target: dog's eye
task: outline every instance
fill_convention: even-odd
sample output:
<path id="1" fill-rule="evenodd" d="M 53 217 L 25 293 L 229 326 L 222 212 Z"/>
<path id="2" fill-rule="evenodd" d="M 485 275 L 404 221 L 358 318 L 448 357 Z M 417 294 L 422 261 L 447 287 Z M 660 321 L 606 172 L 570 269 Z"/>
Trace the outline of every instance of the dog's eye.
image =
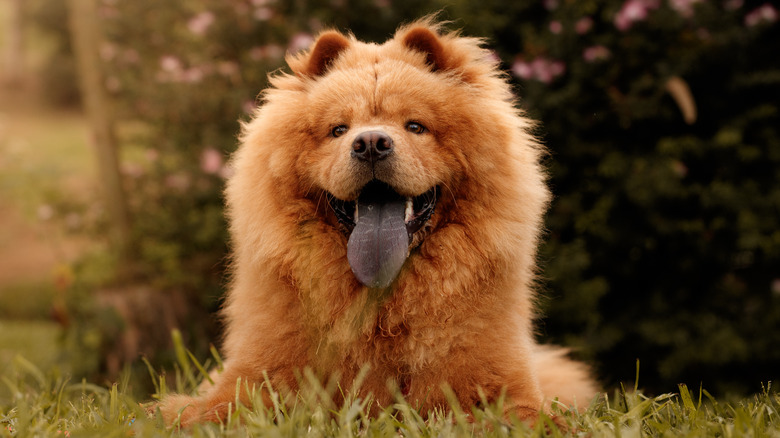
<path id="1" fill-rule="evenodd" d="M 415 122 L 408 122 L 406 125 L 406 130 L 413 133 L 417 134 L 421 134 L 427 131 L 427 130 L 422 124 Z"/>
<path id="2" fill-rule="evenodd" d="M 348 127 L 345 125 L 338 125 L 331 130 L 331 134 L 334 138 L 339 137 L 348 131 Z"/>

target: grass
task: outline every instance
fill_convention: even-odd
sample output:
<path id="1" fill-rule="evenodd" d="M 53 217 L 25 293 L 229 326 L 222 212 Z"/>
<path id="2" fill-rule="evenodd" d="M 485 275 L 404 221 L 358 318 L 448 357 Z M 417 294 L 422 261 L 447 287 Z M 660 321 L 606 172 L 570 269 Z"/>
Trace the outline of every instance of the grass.
<path id="1" fill-rule="evenodd" d="M 0 189 L 7 198 L 22 206 L 26 212 L 35 211 L 39 204 L 46 202 L 53 193 L 66 190 L 80 198 L 89 198 L 89 185 L 83 182 L 94 180 L 94 168 L 92 152 L 86 142 L 87 136 L 86 127 L 82 115 L 71 112 L 31 109 L 14 110 L 9 108 L 6 113 L 0 113 L 0 122 L 4 126 L 0 136 L 0 149 L 3 153 L 3 159 L 0 164 L 3 171 L 0 177 Z"/>
<path id="2" fill-rule="evenodd" d="M 38 320 L 0 320 L 0 369 L 0 375 L 5 376 L 12 375 L 14 357 L 21 355 L 45 370 L 60 365 L 60 351 L 59 340 L 62 335 L 62 327 L 52 321 Z M 0 399 L 7 394 L 4 387 L 0 383 Z"/>
<path id="3" fill-rule="evenodd" d="M 286 404 L 275 393 L 273 406 L 249 408 L 237 402 L 224 423 L 199 425 L 183 430 L 177 427 L 166 428 L 151 401 L 132 397 L 132 382 L 127 377 L 112 385 L 103 386 L 85 382 L 72 382 L 55 370 L 44 372 L 27 360 L 18 355 L 1 379 L 8 395 L 0 398 L 0 436 L 66 436 L 137 437 L 178 436 L 209 437 L 278 436 L 339 437 L 464 437 L 468 436 L 507 437 L 543 436 L 610 437 L 676 436 L 693 437 L 780 437 L 780 396 L 767 386 L 761 394 L 731 403 L 719 402 L 703 389 L 692 392 L 682 384 L 678 393 L 649 397 L 636 390 L 619 390 L 593 401 L 583 413 L 555 411 L 570 428 L 565 432 L 553 427 L 546 417 L 533 428 L 522 422 L 502 415 L 501 400 L 483 409 L 470 409 L 466 412 L 454 403 L 452 410 L 429 413 L 427 420 L 403 400 L 371 417 L 366 414 L 370 401 L 348 397 L 343 406 L 334 406 L 330 397 L 337 388 L 324 388 L 310 375 L 303 377 L 308 389 Z M 181 389 L 192 388 L 203 376 L 208 365 L 201 365 L 184 349 L 176 337 L 179 363 L 174 384 Z M 158 395 L 168 391 L 165 377 L 149 367 Z M 238 381 L 236 391 L 246 391 L 252 399 L 259 399 L 259 392 Z"/>

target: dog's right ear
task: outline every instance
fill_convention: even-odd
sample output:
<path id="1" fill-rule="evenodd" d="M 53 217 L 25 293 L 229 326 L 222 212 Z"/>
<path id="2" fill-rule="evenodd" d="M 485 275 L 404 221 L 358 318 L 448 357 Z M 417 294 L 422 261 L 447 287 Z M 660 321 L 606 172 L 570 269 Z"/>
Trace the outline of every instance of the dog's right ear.
<path id="1" fill-rule="evenodd" d="M 436 30 L 425 26 L 417 26 L 409 29 L 403 37 L 403 45 L 412 50 L 426 54 L 426 63 L 430 66 L 433 71 L 441 70 L 445 70 L 449 67 L 447 54 L 444 47 L 441 42 Z"/>
<path id="2" fill-rule="evenodd" d="M 297 75 L 301 75 L 314 77 L 323 75 L 340 54 L 350 46 L 350 40 L 342 34 L 336 31 L 326 31 L 319 36 L 310 51 L 302 54 L 288 57 L 287 61 L 293 71 Z"/>

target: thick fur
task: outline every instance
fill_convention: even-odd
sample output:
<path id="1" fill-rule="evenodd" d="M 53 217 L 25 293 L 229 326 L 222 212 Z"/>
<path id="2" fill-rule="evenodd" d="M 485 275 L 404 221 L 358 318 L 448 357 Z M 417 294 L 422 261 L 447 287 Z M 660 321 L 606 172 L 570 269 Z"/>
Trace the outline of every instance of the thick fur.
<path id="1" fill-rule="evenodd" d="M 310 51 L 287 58 L 293 74 L 276 74 L 253 120 L 244 126 L 240 147 L 233 160 L 235 172 L 226 189 L 234 253 L 234 280 L 224 309 L 227 331 L 224 343 L 225 371 L 199 397 L 169 396 L 160 403 L 168 423 L 180 416 L 182 423 L 223 418 L 236 395 L 236 379 L 261 383 L 265 372 L 275 389 L 299 389 L 296 372 L 309 367 L 323 380 L 336 376 L 348 385 L 365 365 L 370 369 L 358 392 L 364 396 L 372 394 L 377 406 L 393 403 L 392 387 L 403 387 L 407 399 L 422 410 L 448 406 L 442 387 L 447 383 L 464 407 L 480 402 L 480 391 L 493 400 L 505 390 L 511 410 L 532 421 L 554 396 L 564 403 L 586 405 L 597 391 L 585 367 L 567 358 L 564 350 L 536 345 L 533 330 L 535 253 L 549 196 L 539 159 L 543 151 L 528 131 L 532 124 L 515 109 L 509 84 L 479 40 L 441 31 L 431 20 L 423 20 L 399 29 L 394 38 L 381 45 L 363 43 L 333 31 L 323 33 Z M 343 200 L 353 200 L 370 177 L 350 158 L 351 144 L 358 132 L 381 129 L 394 139 L 395 149 L 390 163 L 373 171 L 404 196 L 417 196 L 435 186 L 440 188 L 435 213 L 415 238 L 400 274 L 386 290 L 369 289 L 356 280 L 347 261 L 347 240 L 326 200 L 327 192 Z M 423 124 L 429 132 L 413 133 L 403 128 L 410 120 Z M 348 133 L 336 138 L 330 132 L 337 125 L 348 125 Z"/>

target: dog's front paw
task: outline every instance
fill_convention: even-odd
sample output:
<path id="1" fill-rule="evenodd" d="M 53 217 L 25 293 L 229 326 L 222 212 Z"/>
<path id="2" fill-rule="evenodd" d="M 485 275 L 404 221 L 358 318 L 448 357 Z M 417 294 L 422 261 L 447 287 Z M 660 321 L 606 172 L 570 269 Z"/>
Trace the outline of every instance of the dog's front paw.
<path id="1" fill-rule="evenodd" d="M 518 416 L 518 418 L 524 421 L 533 428 L 535 428 L 539 422 L 543 422 L 546 430 L 550 432 L 549 424 L 541 418 L 542 412 L 538 410 L 530 408 L 520 407 L 515 410 L 515 412 Z M 550 420 L 555 427 L 564 433 L 570 429 L 561 416 L 546 414 L 545 412 L 546 417 Z"/>
<path id="2" fill-rule="evenodd" d="M 203 415 L 203 410 L 200 399 L 185 395 L 175 394 L 164 397 L 157 406 L 161 412 L 164 422 L 168 426 L 176 426 L 187 427 L 194 423 L 198 422 Z"/>

